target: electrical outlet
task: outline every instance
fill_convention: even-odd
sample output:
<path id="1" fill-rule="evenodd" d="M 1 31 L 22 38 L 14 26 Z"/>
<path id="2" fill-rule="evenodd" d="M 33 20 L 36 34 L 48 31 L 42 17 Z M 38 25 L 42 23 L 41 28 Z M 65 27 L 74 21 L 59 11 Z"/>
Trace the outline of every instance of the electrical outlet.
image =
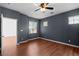
<path id="1" fill-rule="evenodd" d="M 23 40 L 23 38 L 20 39 Z"/>
<path id="2" fill-rule="evenodd" d="M 68 41 L 71 42 L 71 40 Z"/>

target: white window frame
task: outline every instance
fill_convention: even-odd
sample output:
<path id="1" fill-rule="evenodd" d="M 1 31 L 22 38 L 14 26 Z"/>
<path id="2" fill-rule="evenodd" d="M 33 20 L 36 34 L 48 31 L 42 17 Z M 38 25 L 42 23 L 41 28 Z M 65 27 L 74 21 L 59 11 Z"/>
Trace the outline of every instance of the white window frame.
<path id="1" fill-rule="evenodd" d="M 77 16 L 72 16 L 68 18 L 69 22 L 68 20 L 68 24 L 79 24 L 79 15 L 75 15 Z"/>
<path id="2" fill-rule="evenodd" d="M 35 21 L 29 21 L 29 34 L 32 34 L 37 33 L 37 22 Z M 32 30 L 35 29 L 34 31 Z"/>
<path id="3" fill-rule="evenodd" d="M 44 27 L 47 27 L 48 25 L 48 21 L 44 21 L 43 24 Z"/>

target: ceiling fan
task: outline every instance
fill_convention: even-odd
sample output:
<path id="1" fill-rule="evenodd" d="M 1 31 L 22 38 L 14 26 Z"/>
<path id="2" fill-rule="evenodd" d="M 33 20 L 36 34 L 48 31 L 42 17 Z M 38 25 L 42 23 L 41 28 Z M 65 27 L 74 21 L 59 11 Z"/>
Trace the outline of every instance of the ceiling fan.
<path id="1" fill-rule="evenodd" d="M 46 10 L 46 9 L 51 10 L 55 9 L 52 7 L 48 7 L 48 4 L 50 3 L 42 3 L 38 6 L 41 8 L 36 9 L 35 12 L 41 10 L 43 12 L 47 11 Z"/>

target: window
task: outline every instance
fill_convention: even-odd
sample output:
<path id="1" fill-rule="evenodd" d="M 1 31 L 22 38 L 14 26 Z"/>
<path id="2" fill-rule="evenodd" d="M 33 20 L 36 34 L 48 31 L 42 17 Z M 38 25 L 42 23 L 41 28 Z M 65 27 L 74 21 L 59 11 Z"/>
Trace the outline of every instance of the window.
<path id="1" fill-rule="evenodd" d="M 46 26 L 44 27 L 48 26 L 48 22 L 46 21 L 44 21 L 43 24 L 43 26 Z"/>
<path id="2" fill-rule="evenodd" d="M 79 24 L 79 15 L 75 16 L 69 17 L 69 24 Z"/>
<path id="3" fill-rule="evenodd" d="M 29 21 L 29 32 L 30 34 L 35 33 L 37 33 L 37 22 L 33 21 Z"/>

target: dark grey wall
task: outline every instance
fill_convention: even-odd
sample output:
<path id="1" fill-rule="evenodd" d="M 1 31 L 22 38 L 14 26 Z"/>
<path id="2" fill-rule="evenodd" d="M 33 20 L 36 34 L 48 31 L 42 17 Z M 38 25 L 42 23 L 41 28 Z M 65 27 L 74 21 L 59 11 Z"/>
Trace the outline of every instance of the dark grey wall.
<path id="1" fill-rule="evenodd" d="M 17 40 L 18 43 L 25 40 L 38 37 L 39 35 L 39 20 L 29 17 L 20 13 L 6 8 L 1 7 L 0 6 L 1 10 L 0 16 L 1 14 L 2 13 L 4 17 L 13 18 L 17 19 L 17 37 L 18 35 Z M 29 32 L 29 26 L 28 28 L 29 23 L 28 23 L 30 20 L 38 22 L 38 26 L 37 30 L 38 28 L 38 33 L 36 34 L 31 34 L 27 33 Z M 24 30 L 22 32 L 19 30 Z M 0 28 L 1 28 L 1 27 L 0 26 Z M 0 34 L 1 34 L 1 33 L 0 32 Z M 1 46 L 1 45 L 0 44 L 0 46 Z"/>
<path id="2" fill-rule="evenodd" d="M 0 9 L 0 49 L 1 47 L 1 7 Z"/>
<path id="3" fill-rule="evenodd" d="M 67 43 L 79 46 L 79 24 L 75 24 L 71 25 L 68 24 L 68 17 L 72 16 L 79 15 L 79 9 L 75 9 L 77 10 L 74 10 L 60 14 L 46 18 L 40 21 L 41 22 L 40 29 L 41 33 L 40 36 L 46 38 L 53 40 L 54 40 Z M 44 27 L 43 24 L 44 21 L 48 21 L 48 27 Z M 69 42 L 70 39 L 71 42 Z"/>
<path id="4" fill-rule="evenodd" d="M 39 20 L 25 16 L 21 14 L 20 13 L 20 18 L 18 22 L 18 38 L 19 40 L 17 41 L 23 41 L 28 39 L 35 38 L 39 36 Z M 36 34 L 29 34 L 29 21 L 33 21 L 38 22 L 37 28 L 38 30 L 37 29 L 38 33 Z M 23 30 L 23 32 L 19 31 L 22 30 Z"/>

